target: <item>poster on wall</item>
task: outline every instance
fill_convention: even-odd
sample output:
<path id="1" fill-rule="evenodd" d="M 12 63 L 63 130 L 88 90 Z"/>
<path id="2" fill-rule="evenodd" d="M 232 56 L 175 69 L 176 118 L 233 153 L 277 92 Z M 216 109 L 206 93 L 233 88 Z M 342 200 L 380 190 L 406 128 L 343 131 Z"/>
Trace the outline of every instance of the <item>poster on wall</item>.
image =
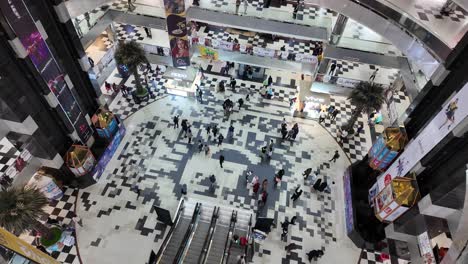
<path id="1" fill-rule="evenodd" d="M 18 0 L 0 1 L 0 8 L 8 23 L 19 39 L 36 69 L 50 90 L 57 99 L 61 108 L 66 114 L 67 120 L 63 121 L 71 123 L 84 145 L 92 135 L 92 130 L 88 123 L 84 123 L 79 119 L 84 119 L 84 115 L 81 110 L 78 102 L 71 92 L 65 80 L 65 74 L 57 63 L 43 37 L 40 33 L 29 11 L 22 0 Z"/>
<path id="2" fill-rule="evenodd" d="M 190 60 L 189 47 L 190 47 L 187 29 L 186 15 L 185 4 L 183 0 L 164 0 L 165 9 L 167 26 L 170 42 L 170 51 L 172 58 L 174 67 L 186 67 L 190 65 Z"/>
<path id="3" fill-rule="evenodd" d="M 213 49 L 203 46 L 198 46 L 199 52 L 200 52 L 200 56 L 204 59 L 206 59 L 214 61 L 218 61 L 219 57 L 219 55 L 217 51 Z"/>
<path id="4" fill-rule="evenodd" d="M 393 178 L 406 175 L 414 166 L 462 121 L 468 116 L 468 82 L 461 90 L 445 103 L 440 111 L 421 132 L 418 136 L 407 145 L 403 152 L 389 168 L 381 175 L 379 177 L 376 184 L 379 190 L 382 190 Z"/>
<path id="5" fill-rule="evenodd" d="M 349 168 L 347 169 L 346 169 L 343 176 L 344 193 L 345 205 L 344 203 L 345 211 L 345 222 L 346 230 L 348 234 L 352 232 L 354 228 L 354 222 L 353 207 L 352 203 L 351 182 L 351 169 Z"/>

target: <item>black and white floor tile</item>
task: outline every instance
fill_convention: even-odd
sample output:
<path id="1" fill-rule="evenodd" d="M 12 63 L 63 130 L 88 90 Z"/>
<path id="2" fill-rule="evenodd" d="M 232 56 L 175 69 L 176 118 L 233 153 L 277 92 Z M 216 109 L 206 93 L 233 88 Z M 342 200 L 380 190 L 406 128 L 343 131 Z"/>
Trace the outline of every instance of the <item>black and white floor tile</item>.
<path id="1" fill-rule="evenodd" d="M 75 225 L 72 223 L 72 219 L 75 215 L 75 203 L 79 193 L 78 189 L 75 189 L 64 187 L 64 195 L 58 200 L 54 200 L 50 201 L 49 205 L 45 209 L 46 214 L 47 212 L 49 218 L 57 220 L 61 225 Z M 54 251 L 49 254 L 57 260 L 62 263 L 73 264 L 82 264 L 79 259 L 78 254 L 77 247 L 76 243 L 77 239 L 75 231 L 71 233 L 75 238 L 75 244 L 72 246 L 64 246 L 58 251 Z M 36 245 L 35 236 L 31 233 L 20 235 L 20 238 L 31 244 L 35 246 Z M 86 220 L 82 218 L 84 225 L 88 224 Z M 47 219 L 42 219 L 42 222 L 46 222 Z M 79 229 L 84 227 L 77 226 L 76 228 Z"/>
<path id="2" fill-rule="evenodd" d="M 0 178 L 8 168 L 15 163 L 16 158 L 20 155 L 20 153 L 10 141 L 5 137 L 0 140 Z"/>
<path id="3" fill-rule="evenodd" d="M 441 10 L 444 3 L 443 1 L 439 4 L 432 3 L 426 4 L 417 4 L 413 6 L 417 10 L 418 18 L 424 21 L 437 20 L 441 20 L 448 19 L 454 22 L 460 23 L 464 23 L 468 16 L 468 12 L 462 8 L 458 7 L 452 12 L 448 14 L 441 14 Z"/>

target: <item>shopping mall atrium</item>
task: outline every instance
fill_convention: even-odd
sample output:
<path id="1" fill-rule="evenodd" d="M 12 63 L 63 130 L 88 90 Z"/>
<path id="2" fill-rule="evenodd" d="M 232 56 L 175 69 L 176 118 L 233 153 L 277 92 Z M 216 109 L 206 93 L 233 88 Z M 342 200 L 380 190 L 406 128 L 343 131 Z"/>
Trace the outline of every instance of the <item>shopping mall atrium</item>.
<path id="1" fill-rule="evenodd" d="M 1 0 L 0 13 L 0 263 L 81 264 L 262 263 L 391 264 L 468 264 L 468 63 L 468 0 L 71 0 Z"/>

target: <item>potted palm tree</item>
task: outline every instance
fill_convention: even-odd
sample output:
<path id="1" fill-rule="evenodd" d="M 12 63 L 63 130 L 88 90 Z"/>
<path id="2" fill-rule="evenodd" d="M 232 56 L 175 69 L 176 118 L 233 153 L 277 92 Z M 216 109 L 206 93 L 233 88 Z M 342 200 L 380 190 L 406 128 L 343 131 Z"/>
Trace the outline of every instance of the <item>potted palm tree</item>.
<path id="1" fill-rule="evenodd" d="M 149 63 L 145 55 L 145 51 L 143 49 L 139 44 L 134 41 L 129 42 L 123 42 L 119 44 L 116 51 L 114 56 L 117 63 L 121 65 L 126 65 L 135 78 L 135 86 L 136 88 L 135 95 L 140 101 L 147 100 L 149 94 L 148 89 L 144 88 L 141 83 L 140 76 L 138 72 L 138 67 L 142 64 Z"/>
<path id="2" fill-rule="evenodd" d="M 43 209 L 49 203 L 46 197 L 39 189 L 24 187 L 12 187 L 0 192 L 0 226 L 1 226 L 11 232 L 18 235 L 26 231 L 35 230 L 41 233 L 42 235 L 41 241 L 44 246 L 49 246 L 55 244 L 60 239 L 62 231 L 57 227 L 50 228 L 46 226 L 39 221 L 40 218 L 46 216 L 46 214 Z"/>
<path id="3" fill-rule="evenodd" d="M 359 116 L 363 113 L 369 114 L 380 109 L 382 105 L 385 101 L 384 90 L 383 86 L 380 84 L 365 82 L 359 82 L 351 92 L 348 98 L 351 104 L 355 106 L 355 110 L 354 110 L 350 120 L 348 122 L 343 128 L 343 130 L 347 130 L 351 134 L 353 130 L 353 127 Z"/>

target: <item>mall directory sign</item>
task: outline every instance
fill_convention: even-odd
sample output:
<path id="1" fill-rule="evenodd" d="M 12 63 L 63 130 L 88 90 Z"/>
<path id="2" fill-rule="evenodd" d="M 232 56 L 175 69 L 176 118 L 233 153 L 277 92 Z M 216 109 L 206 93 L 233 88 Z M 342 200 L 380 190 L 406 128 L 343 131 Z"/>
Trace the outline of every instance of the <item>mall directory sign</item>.
<path id="1" fill-rule="evenodd" d="M 5 0 L 0 2 L 0 7 L 2 12 L 14 33 L 16 34 L 38 72 L 57 100 L 64 113 L 64 121 L 70 124 L 77 133 L 83 144 L 85 144 L 91 136 L 93 132 L 86 119 L 77 101 L 65 80 L 65 74 L 55 59 L 42 35 L 38 29 L 34 20 L 23 1 L 19 0 Z"/>
<path id="2" fill-rule="evenodd" d="M 170 42 L 171 55 L 173 62 L 173 66 L 178 68 L 181 67 L 186 67 L 190 65 L 189 43 L 186 19 L 186 12 L 184 0 L 164 0 L 165 9 L 167 26 Z"/>
<path id="3" fill-rule="evenodd" d="M 390 184 L 395 177 L 403 177 L 409 173 L 411 169 L 460 123 L 468 116 L 468 82 L 461 90 L 446 101 L 437 115 L 422 129 L 421 133 L 414 138 L 405 148 L 403 152 L 387 170 L 387 171 L 380 175 L 376 183 L 371 189 L 372 190 L 378 188 L 378 192 L 384 189 L 386 185 Z"/>

